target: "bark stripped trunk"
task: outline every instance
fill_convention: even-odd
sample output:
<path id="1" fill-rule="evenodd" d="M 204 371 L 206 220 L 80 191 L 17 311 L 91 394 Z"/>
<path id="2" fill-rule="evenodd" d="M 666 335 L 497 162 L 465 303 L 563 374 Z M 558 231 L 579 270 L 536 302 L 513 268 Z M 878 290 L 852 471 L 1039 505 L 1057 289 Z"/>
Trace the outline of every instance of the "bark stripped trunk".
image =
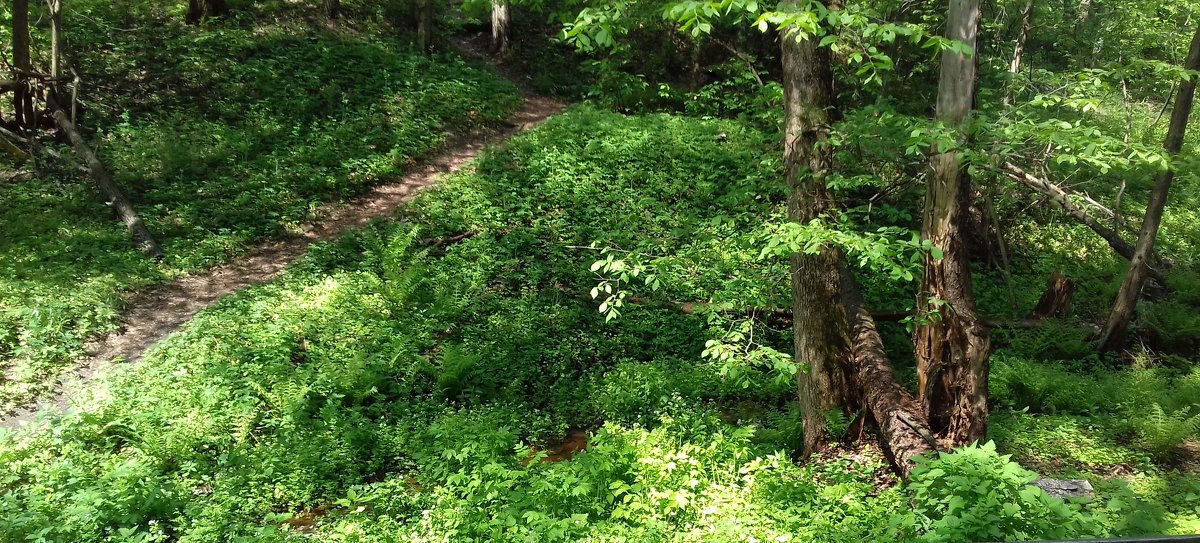
<path id="1" fill-rule="evenodd" d="M 507 54 L 509 46 L 510 10 L 508 0 L 492 0 L 491 23 L 491 28 L 492 32 L 491 43 L 492 52 L 497 55 L 502 56 Z"/>
<path id="2" fill-rule="evenodd" d="M 15 84 L 13 101 L 16 125 L 25 128 L 32 128 L 36 122 L 36 117 L 34 112 L 30 73 L 32 69 L 30 55 L 29 14 L 29 0 L 13 0 L 12 30 L 13 63 Z"/>
<path id="3" fill-rule="evenodd" d="M 932 173 L 928 179 L 921 237 L 943 252 L 941 260 L 926 256 L 917 306 L 936 317 L 918 327 L 914 337 L 920 398 L 932 429 L 948 444 L 959 445 L 982 439 L 986 433 L 987 416 L 988 340 L 987 332 L 977 315 L 973 294 L 967 248 L 963 242 L 970 191 L 970 181 L 955 149 L 932 157 Z M 963 129 L 973 105 L 976 67 L 975 58 L 947 50 L 942 52 L 936 118 L 952 127 Z M 950 0 L 947 38 L 964 43 L 975 51 L 981 0 Z"/>
<path id="4" fill-rule="evenodd" d="M 807 368 L 797 375 L 799 397 L 804 419 L 805 455 L 821 450 L 831 438 L 825 425 L 827 415 L 834 410 L 848 411 L 855 403 L 855 395 L 851 389 L 849 323 L 840 299 L 840 263 L 843 257 L 836 248 L 827 247 L 817 254 L 796 254 L 791 257 L 793 328 L 796 362 Z M 784 87 L 786 124 L 784 146 L 785 175 L 790 191 L 788 206 L 789 220 L 803 224 L 826 216 L 835 206 L 826 186 L 826 177 L 832 164 L 831 147 L 821 144 L 827 139 L 834 105 L 830 51 L 819 46 L 816 37 L 799 38 L 793 30 L 780 36 Z M 796 9 L 795 2 L 785 2 L 780 9 Z"/>
<path id="5" fill-rule="evenodd" d="M 1146 211 L 1129 269 L 1118 293 L 1108 320 L 1100 336 L 1100 351 L 1105 352 L 1115 349 L 1121 345 L 1148 273 L 1148 265 L 1153 253 L 1155 243 L 1174 174 L 1173 168 L 1169 167 L 1158 175 Z M 1197 80 L 1193 77 L 1181 82 L 1172 112 L 1164 149 L 1172 157 L 1180 152 L 1192 106 Z M 1192 41 L 1185 65 L 1186 70 L 1200 70 L 1200 26 L 1198 26 Z"/>
<path id="6" fill-rule="evenodd" d="M 1022 14 L 1022 19 L 1020 28 L 1009 69 L 1010 79 L 1006 85 L 1002 101 L 1003 106 L 1011 105 L 1013 88 L 1017 74 L 1019 73 L 1022 57 L 1030 28 L 1034 2 L 1034 0 L 1028 0 Z"/>
<path id="7" fill-rule="evenodd" d="M 54 106 L 53 117 L 57 124 L 68 136 L 76 152 L 86 163 L 90 173 L 107 203 L 124 223 L 141 250 L 154 258 L 162 258 L 163 254 L 159 246 L 132 206 L 115 184 L 99 159 L 86 144 L 76 128 L 61 108 Z"/>
<path id="8" fill-rule="evenodd" d="M 188 9 L 184 20 L 189 24 L 199 24 L 211 17 L 223 16 L 228 13 L 228 9 L 225 0 L 188 0 Z"/>
<path id="9" fill-rule="evenodd" d="M 822 449 L 828 442 L 827 413 L 865 408 L 876 422 L 884 450 L 891 456 L 900 475 L 907 476 L 914 457 L 931 451 L 933 442 L 917 403 L 895 379 L 871 314 L 862 304 L 857 285 L 840 250 L 828 246 L 816 255 L 798 254 L 791 258 L 793 298 L 792 310 L 796 360 L 808 368 L 797 375 L 799 398 L 803 414 L 805 455 Z M 836 205 L 825 183 L 833 161 L 831 147 L 826 144 L 835 110 L 830 52 L 813 37 L 797 40 L 796 34 L 787 31 L 780 37 L 786 117 L 784 151 L 785 176 L 791 191 L 788 204 L 789 219 L 803 224 L 827 216 Z M 795 2 L 784 2 L 780 10 L 795 9 Z"/>

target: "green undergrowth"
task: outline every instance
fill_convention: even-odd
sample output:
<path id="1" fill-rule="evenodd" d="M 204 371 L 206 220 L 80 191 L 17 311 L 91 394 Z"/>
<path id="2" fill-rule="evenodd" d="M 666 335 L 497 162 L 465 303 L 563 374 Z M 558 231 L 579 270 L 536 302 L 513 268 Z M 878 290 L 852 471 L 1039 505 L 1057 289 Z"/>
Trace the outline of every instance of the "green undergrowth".
<path id="1" fill-rule="evenodd" d="M 290 235 L 323 203 L 349 197 L 400 174 L 455 135 L 504 118 L 520 103 L 514 85 L 453 55 L 422 56 L 409 47 L 407 34 L 358 4 L 347 2 L 347 17 L 332 27 L 320 19 L 318 4 L 269 3 L 236 7 L 233 17 L 192 28 L 182 23 L 182 4 L 83 1 L 70 3 L 64 14 L 73 59 L 83 78 L 81 122 L 100 156 L 164 248 L 166 259 L 158 264 L 134 251 L 120 223 L 114 220 L 88 179 L 53 162 L 34 175 L 1 184 L 0 243 L 0 411 L 51 387 L 57 374 L 79 357 L 85 339 L 114 328 L 123 293 L 223 262 L 260 240 Z"/>
<path id="2" fill-rule="evenodd" d="M 801 440 L 791 374 L 765 364 L 732 369 L 720 357 L 700 357 L 710 338 L 728 338 L 730 322 L 665 306 L 629 304 L 609 322 L 588 293 L 599 279 L 588 264 L 604 256 L 592 245 L 661 256 L 656 274 L 668 299 L 701 300 L 728 282 L 778 275 L 782 263 L 762 263 L 742 232 L 779 206 L 774 137 L 737 123 L 664 116 L 626 117 L 579 106 L 514 140 L 407 206 L 400 222 L 378 223 L 316 246 L 277 281 L 240 292 L 205 311 L 135 365 L 107 373 L 76 410 L 0 438 L 0 541 L 924 541 L 1087 536 L 1181 530 L 1192 518 L 1158 492 L 1194 482 L 1145 465 L 1145 477 L 1089 503 L 1062 503 L 1025 486 L 1034 476 L 984 444 L 925 463 L 908 487 L 895 485 L 880 454 L 867 448 L 795 463 Z M 1005 372 L 1027 371 L 1017 362 L 997 364 L 999 448 L 1032 459 L 1060 444 L 1037 439 L 1023 446 L 1018 436 L 1046 434 L 1058 413 L 1114 413 L 1079 401 L 1014 390 Z M 755 343 L 787 351 L 786 331 L 754 330 Z M 1147 523 L 1121 523 L 1122 505 L 1163 513 Z M 1145 389 L 1158 377 L 1180 387 L 1195 376 L 1149 373 Z M 1033 398 L 1041 398 L 1035 423 L 1023 422 Z M 1181 388 L 1163 408 L 1174 409 L 1189 398 Z M 1078 386 L 1108 387 L 1103 374 Z"/>

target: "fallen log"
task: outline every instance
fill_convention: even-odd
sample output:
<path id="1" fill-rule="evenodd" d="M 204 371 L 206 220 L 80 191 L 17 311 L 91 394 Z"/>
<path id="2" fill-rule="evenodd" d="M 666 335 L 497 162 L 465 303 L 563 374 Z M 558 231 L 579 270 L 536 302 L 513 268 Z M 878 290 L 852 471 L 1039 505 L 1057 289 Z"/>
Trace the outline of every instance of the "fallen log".
<path id="1" fill-rule="evenodd" d="M 1053 203 L 1069 215 L 1087 226 L 1108 243 L 1111 248 L 1127 260 L 1131 260 L 1134 252 L 1133 246 L 1123 240 L 1117 232 L 1101 224 L 1081 207 L 1070 199 L 1070 194 L 1062 188 L 1047 180 L 1040 178 L 1009 162 L 1006 162 L 1000 166 L 1006 176 L 1027 186 L 1046 197 Z M 1165 276 L 1157 269 L 1152 266 L 1149 270 L 1150 275 L 1156 282 L 1165 287 L 1166 283 Z"/>
<path id="2" fill-rule="evenodd" d="M 163 258 L 163 252 L 133 207 L 114 183 L 109 173 L 97 156 L 88 146 L 65 112 L 55 102 L 50 103 L 53 110 L 52 116 L 58 125 L 68 136 L 76 152 L 86 164 L 90 174 L 106 201 L 126 226 L 134 240 L 142 251 L 157 259 Z"/>

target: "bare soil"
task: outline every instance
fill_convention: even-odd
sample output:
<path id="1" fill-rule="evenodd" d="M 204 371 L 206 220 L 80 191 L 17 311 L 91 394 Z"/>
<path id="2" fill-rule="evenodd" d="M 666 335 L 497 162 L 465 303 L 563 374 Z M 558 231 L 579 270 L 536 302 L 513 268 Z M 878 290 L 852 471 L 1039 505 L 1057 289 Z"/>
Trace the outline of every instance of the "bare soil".
<path id="1" fill-rule="evenodd" d="M 440 175 L 457 171 L 472 161 L 487 146 L 500 143 L 561 111 L 566 106 L 555 100 L 526 93 L 523 106 L 499 128 L 477 130 L 453 141 L 442 151 L 399 179 L 376 187 L 369 193 L 345 203 L 329 204 L 317 212 L 319 219 L 302 227 L 303 233 L 287 239 L 264 243 L 233 262 L 202 274 L 187 276 L 132 295 L 122 316 L 122 329 L 88 344 L 87 357 L 80 361 L 72 374 L 64 377 L 55 392 L 0 419 L 0 428 L 16 428 L 30 421 L 42 410 L 64 411 L 92 377 L 101 370 L 118 362 L 135 363 L 150 346 L 168 336 L 200 311 L 214 304 L 224 296 L 249 286 L 269 281 L 306 252 L 310 244 L 334 239 L 377 218 L 392 216 L 400 205 L 412 199 L 418 191 L 435 183 Z"/>

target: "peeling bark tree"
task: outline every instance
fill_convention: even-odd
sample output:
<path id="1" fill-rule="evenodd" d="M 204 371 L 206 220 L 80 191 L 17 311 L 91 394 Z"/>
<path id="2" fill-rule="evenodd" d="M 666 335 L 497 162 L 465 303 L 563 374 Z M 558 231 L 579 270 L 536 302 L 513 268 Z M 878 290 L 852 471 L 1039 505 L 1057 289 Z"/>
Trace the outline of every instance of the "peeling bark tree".
<path id="1" fill-rule="evenodd" d="M 491 44 L 492 52 L 497 55 L 502 56 L 507 54 L 509 47 L 510 9 L 508 0 L 492 0 L 491 23 Z"/>
<path id="2" fill-rule="evenodd" d="M 29 14 L 29 0 L 13 0 L 12 25 L 12 38 L 14 78 L 16 84 L 14 88 L 14 107 L 16 125 L 27 128 L 32 127 L 36 121 L 33 105 L 33 98 L 30 83 L 31 64 L 30 55 Z"/>
<path id="3" fill-rule="evenodd" d="M 189 24 L 198 24 L 211 17 L 223 16 L 228 13 L 228 9 L 225 0 L 188 0 L 188 8 L 185 17 L 185 21 Z"/>
<path id="4" fill-rule="evenodd" d="M 1125 334 L 1148 274 L 1148 265 L 1152 257 L 1157 235 L 1174 175 L 1174 169 L 1169 167 L 1158 175 L 1145 214 L 1130 266 L 1118 293 L 1108 320 L 1100 336 L 1100 351 L 1105 352 L 1115 349 L 1123 343 Z M 1181 83 L 1172 112 L 1164 147 L 1168 155 L 1175 156 L 1180 152 L 1192 108 L 1197 78 L 1191 77 Z M 1200 26 L 1198 26 L 1192 41 L 1185 65 L 1186 70 L 1200 70 Z"/>
<path id="5" fill-rule="evenodd" d="M 816 254 L 796 254 L 791 257 L 793 331 L 796 361 L 807 368 L 797 375 L 798 394 L 803 416 L 805 455 L 821 450 L 830 440 L 826 419 L 829 412 L 866 410 L 877 423 L 883 448 L 903 476 L 908 474 L 914 457 L 931 451 L 933 443 L 917 403 L 896 381 L 870 314 L 862 304 L 857 285 L 840 250 L 829 245 Z M 784 151 L 785 177 L 790 190 L 788 205 L 789 219 L 802 224 L 826 216 L 837 207 L 825 183 L 833 163 L 832 148 L 826 144 L 835 111 L 830 52 L 813 37 L 799 39 L 793 30 L 780 36 L 785 99 L 785 132 Z M 779 9 L 796 9 L 795 2 L 784 2 Z"/>
<path id="6" fill-rule="evenodd" d="M 970 195 L 970 182 L 956 148 L 932 157 L 932 171 L 928 178 L 921 236 L 942 252 L 942 259 L 926 256 L 918 304 L 931 317 L 915 331 L 914 341 L 917 363 L 919 395 L 931 427 L 946 444 L 959 445 L 983 438 L 986 432 L 987 415 L 988 335 L 977 314 L 973 294 L 967 249 L 963 241 Z M 942 52 L 936 118 L 957 130 L 964 128 L 973 104 L 976 69 L 975 58 L 946 49 Z M 981 0 L 951 0 L 947 25 L 947 37 L 965 44 L 975 51 Z"/>

